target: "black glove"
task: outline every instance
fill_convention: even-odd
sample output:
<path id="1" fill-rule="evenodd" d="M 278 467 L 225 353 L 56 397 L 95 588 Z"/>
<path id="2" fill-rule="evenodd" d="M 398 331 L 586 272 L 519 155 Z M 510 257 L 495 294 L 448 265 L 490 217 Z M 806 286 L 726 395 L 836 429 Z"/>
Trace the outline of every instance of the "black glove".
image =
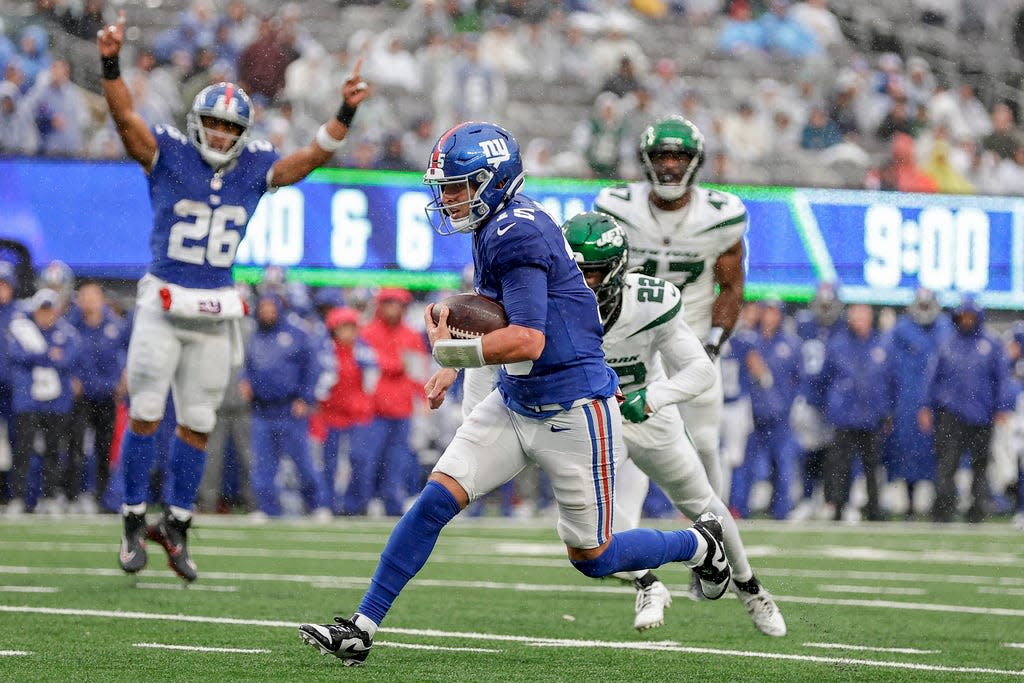
<path id="1" fill-rule="evenodd" d="M 720 354 L 721 348 L 727 337 L 726 333 L 724 329 L 716 326 L 711 328 L 703 343 L 705 351 L 713 362 Z"/>

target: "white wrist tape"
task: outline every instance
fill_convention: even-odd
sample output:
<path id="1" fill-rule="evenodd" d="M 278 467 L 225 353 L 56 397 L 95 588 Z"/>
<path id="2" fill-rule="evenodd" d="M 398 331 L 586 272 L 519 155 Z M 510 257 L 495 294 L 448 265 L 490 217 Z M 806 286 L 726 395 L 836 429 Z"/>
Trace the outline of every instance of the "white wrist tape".
<path id="1" fill-rule="evenodd" d="M 327 123 L 320 125 L 315 136 L 315 140 L 318 146 L 325 151 L 329 152 L 333 152 L 340 148 L 344 143 L 344 139 L 336 139 L 331 136 L 327 129 Z"/>
<path id="2" fill-rule="evenodd" d="M 485 365 L 481 336 L 473 339 L 464 340 L 460 339 L 450 339 L 438 340 L 433 347 L 433 357 L 442 367 L 453 368 L 477 368 Z"/>

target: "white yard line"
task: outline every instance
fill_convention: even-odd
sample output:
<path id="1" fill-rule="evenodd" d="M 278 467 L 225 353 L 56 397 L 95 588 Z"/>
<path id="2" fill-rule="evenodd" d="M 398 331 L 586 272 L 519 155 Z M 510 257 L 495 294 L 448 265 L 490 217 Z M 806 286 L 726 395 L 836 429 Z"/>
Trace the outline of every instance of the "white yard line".
<path id="1" fill-rule="evenodd" d="M 881 600 L 826 598 L 774 594 L 775 599 L 781 603 L 789 602 L 810 604 L 940 612 L 953 614 L 962 613 L 1017 617 L 1024 616 L 1024 609 L 1019 609 Z M 609 594 L 634 594 L 634 589 L 627 586 L 594 582 L 592 585 L 519 583 L 416 578 L 413 586 L 437 588 L 453 588 L 531 592 Z M 306 583 L 320 588 L 364 590 L 367 584 L 366 576 L 344 577 L 316 575 L 225 572 L 211 572 L 201 571 L 201 580 Z M 39 575 L 46 574 L 72 576 L 77 575 L 100 576 L 125 580 L 123 571 L 110 568 L 67 568 L 8 566 L 0 566 L 0 573 Z M 686 592 L 681 589 L 672 592 L 677 596 L 685 596 Z M 197 587 L 194 583 L 189 590 Z"/>
<path id="2" fill-rule="evenodd" d="M 942 650 L 926 650 L 911 648 L 891 648 L 867 646 L 837 643 L 804 642 L 802 646 L 825 649 L 835 649 L 855 651 L 886 652 L 890 653 L 911 654 L 940 654 Z"/>
<path id="3" fill-rule="evenodd" d="M 1024 649 L 1024 643 L 1003 643 L 1002 645 L 1009 648 Z"/>
<path id="4" fill-rule="evenodd" d="M 820 584 L 815 587 L 820 592 L 867 594 L 908 595 L 920 596 L 925 595 L 929 592 L 924 588 L 903 587 L 887 587 L 871 585 L 860 586 L 836 584 Z"/>
<path id="5" fill-rule="evenodd" d="M 25 586 L 7 585 L 5 586 L 0 586 L 0 592 L 9 593 L 54 593 L 59 592 L 60 588 L 49 586 Z"/>
<path id="6" fill-rule="evenodd" d="M 375 642 L 374 645 L 404 649 L 435 651 L 482 653 L 494 654 L 503 652 L 503 650 L 486 648 L 462 647 L 439 646 L 411 643 L 401 643 L 384 641 L 379 643 Z"/>
<path id="7" fill-rule="evenodd" d="M 981 586 L 977 588 L 977 593 L 998 595 L 1017 596 L 1024 596 L 1024 588 L 1014 588 L 992 587 Z"/>
<path id="8" fill-rule="evenodd" d="M 0 650 L 0 657 L 7 656 L 26 656 L 34 654 L 28 651 L 12 650 Z"/>
<path id="9" fill-rule="evenodd" d="M 221 592 L 231 593 L 238 591 L 238 587 L 230 585 L 224 586 L 197 584 L 186 584 L 182 582 L 174 583 L 139 582 L 135 584 L 136 588 L 155 590 L 164 590 L 179 591 L 183 590 L 194 591 Z"/>
<path id="10" fill-rule="evenodd" d="M 768 652 L 680 646 L 670 641 L 655 642 L 631 641 L 620 642 L 591 640 L 559 639 L 475 632 L 454 632 L 429 629 L 409 629 L 388 627 L 380 629 L 379 633 L 450 639 L 460 639 L 496 642 L 514 642 L 536 647 L 588 648 L 614 650 L 637 650 L 655 652 L 670 652 L 806 662 L 833 665 L 856 665 L 870 667 L 952 673 L 977 673 L 1024 677 L 1024 672 L 983 667 L 959 667 L 890 661 L 868 660 Z M 174 614 L 14 606 L 0 605 L 0 612 L 30 613 L 63 616 L 167 621 L 271 627 L 297 628 L 295 622 Z"/>
<path id="11" fill-rule="evenodd" d="M 133 647 L 141 648 L 174 650 L 211 653 L 264 654 L 269 654 L 273 651 L 265 649 L 251 649 L 241 648 L 217 647 L 173 644 L 149 643 L 134 643 Z"/>
<path id="12" fill-rule="evenodd" d="M 497 543 L 493 548 L 478 541 L 474 544 L 465 544 L 458 548 L 445 547 L 431 556 L 431 562 L 465 565 L 494 563 L 496 555 L 508 554 L 500 558 L 501 565 L 531 567 L 562 567 L 567 565 L 563 548 L 556 552 L 554 544 Z M 819 559 L 823 557 L 864 562 L 881 561 L 888 562 L 923 563 L 931 566 L 962 565 L 962 560 L 951 551 L 923 551 L 907 552 L 870 547 L 844 547 L 831 545 L 797 551 L 768 546 L 751 546 L 756 552 L 747 552 L 751 558 L 772 557 Z M 370 552 L 284 548 L 228 547 L 220 545 L 214 548 L 204 547 L 201 543 L 193 548 L 193 556 L 201 559 L 206 552 L 222 557 L 335 560 L 376 562 L 381 554 L 378 549 Z M 105 554 L 113 552 L 109 543 L 30 541 L 0 541 L 0 550 L 42 552 L 83 552 Z M 985 566 L 1024 568 L 1024 558 L 1012 553 L 989 553 L 971 560 L 974 565 Z"/>

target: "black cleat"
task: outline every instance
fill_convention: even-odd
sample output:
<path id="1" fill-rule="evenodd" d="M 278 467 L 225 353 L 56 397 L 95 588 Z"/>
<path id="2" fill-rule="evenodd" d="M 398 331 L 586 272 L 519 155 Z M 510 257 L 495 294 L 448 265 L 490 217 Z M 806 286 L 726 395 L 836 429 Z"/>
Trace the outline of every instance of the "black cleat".
<path id="1" fill-rule="evenodd" d="M 195 563 L 191 559 L 187 544 L 187 533 L 192 520 L 181 521 L 174 518 L 169 511 L 165 510 L 158 523 L 147 528 L 146 534 L 149 539 L 160 544 L 168 553 L 168 566 L 180 577 L 190 583 L 197 578 L 197 569 Z"/>
<path id="2" fill-rule="evenodd" d="M 704 559 L 699 565 L 692 567 L 692 571 L 699 578 L 701 590 L 707 599 L 714 600 L 721 598 L 728 588 L 731 575 L 730 567 L 724 551 L 723 532 L 719 518 L 711 512 L 705 512 L 697 520 L 691 528 L 705 539 L 708 547 Z"/>
<path id="3" fill-rule="evenodd" d="M 357 626 L 354 621 L 340 617 L 335 617 L 336 624 L 319 625 L 315 624 L 303 624 L 299 626 L 300 636 L 304 642 L 318 649 L 324 655 L 331 654 L 340 659 L 348 666 L 360 665 L 365 661 L 372 646 L 372 638 L 368 633 Z"/>
<path id="4" fill-rule="evenodd" d="M 143 569 L 147 563 L 146 540 L 146 522 L 144 514 L 126 513 L 123 517 L 124 531 L 121 541 L 119 556 L 119 562 L 121 567 L 126 573 L 133 574 Z"/>

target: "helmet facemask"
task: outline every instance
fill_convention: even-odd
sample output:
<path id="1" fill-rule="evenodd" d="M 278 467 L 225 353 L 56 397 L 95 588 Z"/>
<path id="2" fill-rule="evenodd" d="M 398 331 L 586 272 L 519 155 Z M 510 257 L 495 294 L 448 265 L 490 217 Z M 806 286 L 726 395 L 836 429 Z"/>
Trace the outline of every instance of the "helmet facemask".
<path id="1" fill-rule="evenodd" d="M 236 122 L 215 115 L 211 113 L 199 114 L 192 110 L 187 117 L 189 138 L 199 151 L 205 162 L 214 168 L 220 168 L 239 156 L 247 141 L 248 135 L 248 129 Z M 210 119 L 223 121 L 236 128 L 240 132 L 234 133 L 209 127 Z M 231 140 L 229 145 L 216 145 L 211 143 L 224 138 Z"/>
<path id="2" fill-rule="evenodd" d="M 675 115 L 658 120 L 647 128 L 641 136 L 638 152 L 640 163 L 655 195 L 664 201 L 674 201 L 683 197 L 693 183 L 704 158 L 704 138 L 695 125 L 681 116 Z M 688 156 L 689 162 L 679 164 L 682 168 L 682 172 L 677 174 L 664 167 L 664 163 L 656 163 L 655 159 L 660 155 L 671 155 Z"/>
<path id="3" fill-rule="evenodd" d="M 597 263 L 577 262 L 586 279 L 587 274 L 597 271 L 605 273 L 599 285 L 590 286 L 597 299 L 601 321 L 605 325 L 621 304 L 621 295 L 623 284 L 623 277 L 626 270 L 627 254 L 625 251 L 621 256 L 611 260 Z"/>
<path id="4" fill-rule="evenodd" d="M 432 225 L 438 233 L 444 235 L 448 234 L 472 232 L 481 225 L 490 215 L 490 209 L 482 197 L 493 177 L 493 173 L 485 168 L 471 174 L 453 177 L 444 177 L 441 169 L 430 168 L 424 181 L 431 191 L 432 200 L 425 208 Z M 445 203 L 445 189 L 454 187 L 458 189 L 464 189 L 464 201 Z M 461 213 L 464 206 L 467 214 L 460 218 L 453 218 L 452 212 Z"/>

